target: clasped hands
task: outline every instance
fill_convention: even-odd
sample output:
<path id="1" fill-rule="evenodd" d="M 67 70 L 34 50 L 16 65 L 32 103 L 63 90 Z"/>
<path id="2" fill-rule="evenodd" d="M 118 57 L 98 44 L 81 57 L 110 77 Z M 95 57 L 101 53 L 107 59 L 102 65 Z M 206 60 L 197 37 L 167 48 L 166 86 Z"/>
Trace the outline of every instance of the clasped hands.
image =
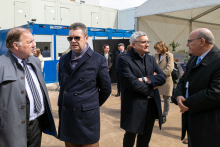
<path id="1" fill-rule="evenodd" d="M 180 112 L 183 113 L 184 113 L 190 109 L 184 105 L 183 102 L 187 100 L 182 96 L 177 96 L 176 99 L 178 103 L 179 109 L 180 107 Z"/>
<path id="2" fill-rule="evenodd" d="M 146 77 L 144 77 L 145 81 L 146 84 L 147 82 L 147 84 L 151 82 L 150 79 L 149 79 Z M 137 79 L 142 82 L 143 82 L 143 80 L 141 76 L 140 78 Z M 155 71 L 153 75 L 157 75 L 157 73 Z M 159 87 L 154 87 L 154 89 L 157 89 Z"/>

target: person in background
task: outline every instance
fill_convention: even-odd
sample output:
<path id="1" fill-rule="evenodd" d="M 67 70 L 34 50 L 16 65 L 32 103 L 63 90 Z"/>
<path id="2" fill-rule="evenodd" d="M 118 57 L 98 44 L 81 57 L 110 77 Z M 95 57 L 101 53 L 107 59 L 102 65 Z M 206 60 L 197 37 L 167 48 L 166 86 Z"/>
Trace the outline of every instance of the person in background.
<path id="1" fill-rule="evenodd" d="M 129 44 L 126 49 L 126 53 L 130 53 L 129 52 L 131 48 L 131 45 Z"/>
<path id="2" fill-rule="evenodd" d="M 50 57 L 50 51 L 48 51 L 48 47 L 46 46 L 45 45 L 44 50 L 42 53 L 42 56 L 45 57 Z"/>
<path id="3" fill-rule="evenodd" d="M 124 49 L 125 47 L 123 43 L 119 43 L 118 46 L 118 50 L 115 54 L 115 58 L 114 62 L 115 72 L 117 79 L 117 89 L 118 93 L 114 96 L 117 97 L 119 97 L 120 96 L 121 88 L 120 80 L 119 75 L 117 69 L 118 71 L 118 59 L 126 54 L 125 50 Z"/>
<path id="4" fill-rule="evenodd" d="M 37 58 L 38 56 L 39 61 L 40 59 L 41 65 L 41 70 L 43 73 L 44 63 L 44 59 L 42 55 L 41 56 L 41 52 L 39 48 L 35 48 L 34 50 L 34 54 Z"/>
<path id="5" fill-rule="evenodd" d="M 112 53 L 108 51 L 110 51 L 110 48 L 108 44 L 106 44 L 103 46 L 103 50 L 104 52 L 100 55 L 103 55 L 106 59 L 107 64 L 110 78 L 111 78 L 112 64 L 113 64 L 112 57 Z"/>
<path id="6" fill-rule="evenodd" d="M 166 83 L 163 85 L 158 87 L 160 95 L 163 96 L 164 102 L 163 119 L 163 123 L 165 123 L 167 119 L 166 118 L 167 114 L 168 115 L 170 105 L 170 101 L 173 91 L 173 82 L 171 74 L 173 70 L 174 66 L 174 63 L 173 54 L 168 51 L 170 50 L 167 46 L 163 41 L 159 41 L 161 42 L 157 42 L 154 46 L 154 50 L 155 49 L 157 53 L 155 54 L 155 58 L 157 63 L 160 68 L 164 73 L 166 76 Z"/>

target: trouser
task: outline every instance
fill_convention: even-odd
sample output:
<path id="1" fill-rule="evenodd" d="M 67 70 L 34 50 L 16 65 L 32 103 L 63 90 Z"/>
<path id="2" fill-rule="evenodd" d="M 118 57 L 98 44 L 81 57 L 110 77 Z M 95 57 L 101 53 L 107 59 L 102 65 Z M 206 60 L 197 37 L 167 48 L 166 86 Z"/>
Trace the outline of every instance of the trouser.
<path id="1" fill-rule="evenodd" d="M 99 147 L 99 142 L 92 144 L 77 144 L 66 142 L 65 141 L 65 146 L 68 147 Z"/>
<path id="2" fill-rule="evenodd" d="M 191 142 L 190 128 L 190 113 L 188 111 L 188 127 L 187 131 L 188 141 L 188 147 L 192 147 Z"/>
<path id="3" fill-rule="evenodd" d="M 118 73 L 116 74 L 117 76 L 117 88 L 119 95 L 121 91 L 120 85 L 121 86 L 120 82 L 120 78 Z"/>
<path id="4" fill-rule="evenodd" d="M 164 101 L 164 105 L 163 116 L 167 116 L 169 111 L 170 105 L 170 101 L 171 97 L 170 96 L 166 96 L 164 95 L 163 97 Z"/>
<path id="5" fill-rule="evenodd" d="M 40 118 L 36 118 L 38 119 L 35 119 L 35 121 L 27 122 L 28 123 L 27 132 L 27 147 L 41 147 L 42 130 L 42 126 L 41 123 Z"/>
<path id="6" fill-rule="evenodd" d="M 151 99 L 148 99 L 147 111 L 145 123 L 144 129 L 144 133 L 142 134 L 138 134 L 126 131 L 124 135 L 123 143 L 123 147 L 133 147 L 134 145 L 135 139 L 137 135 L 137 140 L 136 147 L 146 147 L 150 146 L 148 145 L 150 141 L 152 133 L 155 120 L 155 112 L 156 106 L 155 102 L 153 98 L 149 98 Z"/>

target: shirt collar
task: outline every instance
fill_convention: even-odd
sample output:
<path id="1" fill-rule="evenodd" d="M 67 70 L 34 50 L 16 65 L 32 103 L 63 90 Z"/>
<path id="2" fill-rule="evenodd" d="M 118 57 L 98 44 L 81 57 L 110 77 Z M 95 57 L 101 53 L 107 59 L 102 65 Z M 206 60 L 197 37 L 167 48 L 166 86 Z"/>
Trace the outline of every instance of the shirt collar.
<path id="1" fill-rule="evenodd" d="M 200 56 L 198 56 L 202 59 L 201 60 L 207 55 L 210 50 L 206 52 Z"/>
<path id="2" fill-rule="evenodd" d="M 11 53 L 17 60 L 19 64 L 21 64 L 23 67 L 22 59 L 21 59 L 15 55 L 16 54 Z M 25 59 L 25 63 L 26 61 L 28 59 Z"/>

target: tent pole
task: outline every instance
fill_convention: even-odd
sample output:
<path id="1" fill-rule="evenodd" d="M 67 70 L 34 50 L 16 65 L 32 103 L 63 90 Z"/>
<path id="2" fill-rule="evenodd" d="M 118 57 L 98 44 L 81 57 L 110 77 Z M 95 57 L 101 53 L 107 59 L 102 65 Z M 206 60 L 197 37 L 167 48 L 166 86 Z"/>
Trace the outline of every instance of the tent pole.
<path id="1" fill-rule="evenodd" d="M 189 35 L 192 31 L 192 22 L 190 20 L 189 25 Z"/>

